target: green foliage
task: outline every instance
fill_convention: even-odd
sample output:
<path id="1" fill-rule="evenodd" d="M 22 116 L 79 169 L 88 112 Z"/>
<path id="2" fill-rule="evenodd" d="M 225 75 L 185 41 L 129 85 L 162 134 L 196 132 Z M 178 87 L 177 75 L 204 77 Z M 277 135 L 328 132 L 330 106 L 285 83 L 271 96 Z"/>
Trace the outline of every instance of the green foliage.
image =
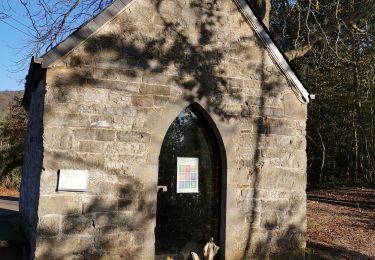
<path id="1" fill-rule="evenodd" d="M 22 96 L 23 91 L 0 91 L 0 122 L 4 121 L 9 112 L 9 108 L 11 103 L 13 102 L 15 96 Z"/>
<path id="2" fill-rule="evenodd" d="M 22 168 L 20 167 L 16 167 L 18 168 L 14 168 L 11 172 L 7 174 L 1 179 L 0 186 L 1 188 L 14 189 L 19 189 L 21 181 L 21 174 Z"/>
<path id="3" fill-rule="evenodd" d="M 0 187 L 13 188 L 18 188 L 20 183 L 21 173 L 21 169 L 23 158 L 24 148 L 24 144 L 26 133 L 27 117 L 26 113 L 20 104 L 21 100 L 19 97 L 15 97 L 9 108 L 9 113 L 6 117 L 0 124 Z"/>

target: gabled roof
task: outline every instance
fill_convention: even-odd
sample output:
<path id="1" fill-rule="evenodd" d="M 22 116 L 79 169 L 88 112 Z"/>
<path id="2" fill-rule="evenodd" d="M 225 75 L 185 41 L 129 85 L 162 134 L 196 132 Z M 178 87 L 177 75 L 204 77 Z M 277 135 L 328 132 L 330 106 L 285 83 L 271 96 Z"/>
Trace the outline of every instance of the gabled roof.
<path id="1" fill-rule="evenodd" d="M 25 94 L 31 92 L 27 89 L 32 87 L 35 83 L 35 76 L 30 74 L 30 72 L 35 71 L 32 67 L 37 67 L 39 72 L 53 65 L 57 61 L 64 57 L 81 44 L 105 24 L 111 21 L 133 2 L 135 0 L 115 0 L 110 5 L 92 19 L 85 23 L 67 38 L 45 54 L 40 58 L 32 60 L 26 82 Z M 309 103 L 309 93 L 292 68 L 288 60 L 274 42 L 264 24 L 259 20 L 250 6 L 245 0 L 234 0 L 244 16 L 253 28 L 262 41 L 274 61 L 302 97 L 304 102 Z M 25 95 L 24 100 L 25 108 L 29 104 Z"/>
<path id="2" fill-rule="evenodd" d="M 111 4 L 97 15 L 93 18 L 81 26 L 67 38 L 42 56 L 42 68 L 47 68 L 53 64 L 56 61 L 63 57 L 82 43 L 104 25 L 111 21 L 127 7 L 134 0 L 114 0 L 112 4 Z"/>

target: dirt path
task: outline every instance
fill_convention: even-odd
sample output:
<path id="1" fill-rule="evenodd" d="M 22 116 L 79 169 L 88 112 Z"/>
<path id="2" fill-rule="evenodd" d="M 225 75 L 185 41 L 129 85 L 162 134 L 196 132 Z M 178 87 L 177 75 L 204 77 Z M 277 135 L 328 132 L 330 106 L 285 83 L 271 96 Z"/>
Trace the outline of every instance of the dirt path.
<path id="1" fill-rule="evenodd" d="M 363 189 L 336 189 L 332 190 L 319 190 L 308 193 L 307 211 L 308 219 L 308 240 L 307 259 L 375 259 L 375 190 Z"/>

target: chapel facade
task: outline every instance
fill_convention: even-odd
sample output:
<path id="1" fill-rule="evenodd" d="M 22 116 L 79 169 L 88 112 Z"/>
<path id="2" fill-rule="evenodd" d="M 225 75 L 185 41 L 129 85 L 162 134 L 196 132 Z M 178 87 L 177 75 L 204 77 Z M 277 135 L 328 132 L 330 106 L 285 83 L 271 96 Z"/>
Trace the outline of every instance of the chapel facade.
<path id="1" fill-rule="evenodd" d="M 304 258 L 306 241 L 306 123 L 309 94 L 245 0 L 116 0 L 111 5 L 42 57 L 33 58 L 28 75 L 23 103 L 29 114 L 29 119 L 21 188 L 20 207 L 23 229 L 29 242 L 29 259 L 165 259 L 169 256 L 175 259 L 187 259 L 193 251 L 203 259 L 203 248 L 211 238 L 219 248 L 215 259 L 265 259 Z"/>

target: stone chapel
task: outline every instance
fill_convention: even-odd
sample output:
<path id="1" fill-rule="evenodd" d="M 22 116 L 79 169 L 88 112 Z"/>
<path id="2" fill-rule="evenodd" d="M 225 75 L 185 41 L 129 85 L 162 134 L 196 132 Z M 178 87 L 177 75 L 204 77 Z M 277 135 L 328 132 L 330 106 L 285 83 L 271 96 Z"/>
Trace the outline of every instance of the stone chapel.
<path id="1" fill-rule="evenodd" d="M 310 96 L 284 56 L 245 0 L 115 0 L 112 4 L 43 56 L 32 59 L 27 79 L 23 103 L 29 114 L 21 188 L 20 209 L 23 230 L 28 240 L 28 259 L 189 259 L 193 251 L 203 260 L 203 247 L 211 239 L 220 247 L 214 259 L 303 259 L 306 241 L 306 132 L 307 106 Z"/>

